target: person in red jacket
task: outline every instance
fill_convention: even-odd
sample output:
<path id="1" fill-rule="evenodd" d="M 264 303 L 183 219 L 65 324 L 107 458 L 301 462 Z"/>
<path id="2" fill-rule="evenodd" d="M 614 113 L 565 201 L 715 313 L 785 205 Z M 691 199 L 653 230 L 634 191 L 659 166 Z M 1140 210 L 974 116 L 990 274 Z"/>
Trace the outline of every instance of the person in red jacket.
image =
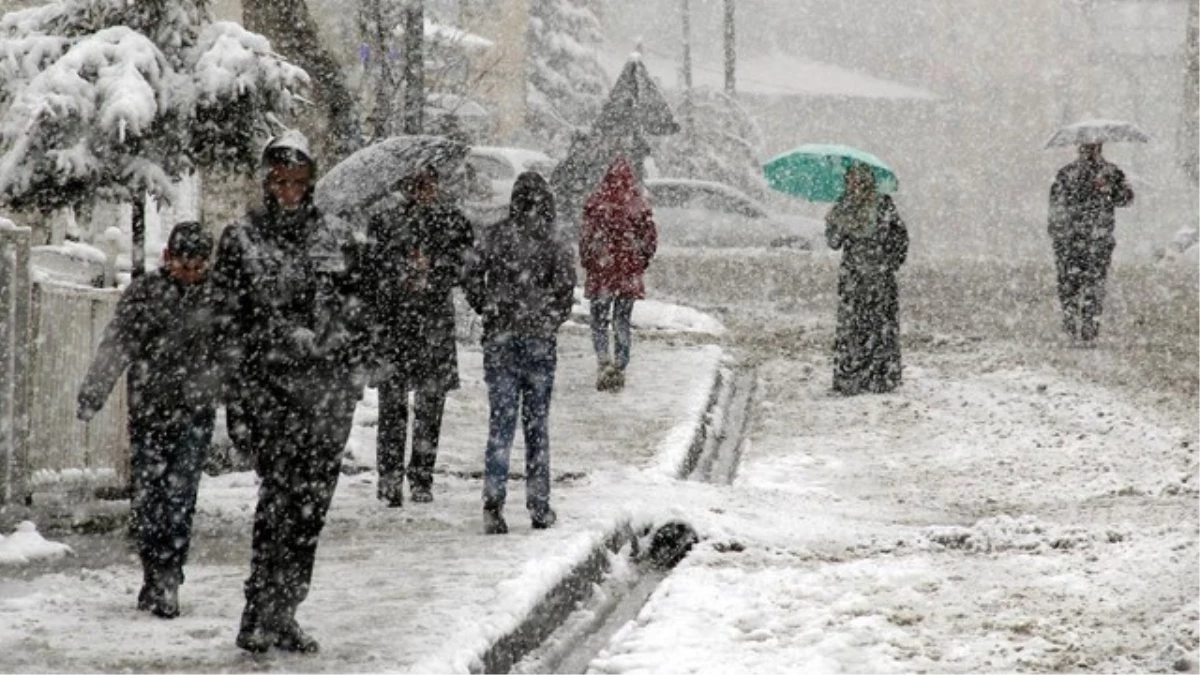
<path id="1" fill-rule="evenodd" d="M 651 208 L 639 189 L 632 167 L 624 157 L 618 157 L 611 165 L 597 190 L 590 196 L 585 205 L 579 246 L 581 263 L 586 273 L 585 295 L 590 301 L 593 342 L 598 359 L 597 390 L 618 391 L 624 387 L 624 372 L 630 360 L 631 334 L 630 318 L 635 300 L 645 298 L 643 275 L 656 251 L 657 233 Z M 611 323 L 614 335 L 614 353 L 609 353 L 609 327 Z"/>

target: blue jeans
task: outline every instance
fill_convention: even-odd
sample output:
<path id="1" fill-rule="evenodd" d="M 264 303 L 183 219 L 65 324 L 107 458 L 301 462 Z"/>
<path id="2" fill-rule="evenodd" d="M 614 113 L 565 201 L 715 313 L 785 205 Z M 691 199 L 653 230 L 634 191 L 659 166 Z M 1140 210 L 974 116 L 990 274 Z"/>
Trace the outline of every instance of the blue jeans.
<path id="1" fill-rule="evenodd" d="M 631 337 L 631 316 L 635 299 L 612 296 L 602 296 L 590 299 L 590 310 L 593 345 L 599 360 L 604 361 L 609 359 L 608 335 L 610 316 L 614 335 L 614 350 L 613 359 L 617 367 L 623 371 L 630 361 Z"/>
<path id="2" fill-rule="evenodd" d="M 526 449 L 525 465 L 527 486 L 526 507 L 533 513 L 543 512 L 549 508 L 550 486 L 550 457 L 548 421 L 556 364 L 556 338 L 533 338 L 505 333 L 487 339 L 484 344 L 484 367 L 490 407 L 489 430 L 485 456 L 485 480 L 483 499 L 486 508 L 501 508 L 506 500 L 510 452 L 514 438 L 519 408 Z"/>

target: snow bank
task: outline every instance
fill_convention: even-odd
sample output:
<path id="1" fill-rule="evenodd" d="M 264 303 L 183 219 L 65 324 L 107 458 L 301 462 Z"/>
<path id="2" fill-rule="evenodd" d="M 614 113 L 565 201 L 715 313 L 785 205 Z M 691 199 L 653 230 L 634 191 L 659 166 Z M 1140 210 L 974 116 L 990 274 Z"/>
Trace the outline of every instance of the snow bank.
<path id="1" fill-rule="evenodd" d="M 718 336 L 725 334 L 726 328 L 718 319 L 693 308 L 655 300 L 640 300 L 634 306 L 631 320 L 633 328 L 641 330 L 654 330 L 670 332 L 697 333 Z M 576 302 L 572 309 L 572 315 L 577 318 L 586 326 L 590 320 L 590 301 L 582 296 L 582 291 L 576 288 Z"/>
<path id="2" fill-rule="evenodd" d="M 69 546 L 44 539 L 37 531 L 35 524 L 29 521 L 23 521 L 17 527 L 15 532 L 7 537 L 0 535 L 0 566 L 11 565 L 23 565 L 35 560 L 57 558 L 74 554 Z"/>
<path id="3" fill-rule="evenodd" d="M 697 358 L 697 367 L 709 373 L 705 386 L 694 389 L 685 418 L 671 428 L 659 446 L 658 459 L 655 470 L 658 474 L 672 479 L 676 478 L 690 450 L 698 429 L 704 424 L 713 390 L 717 386 L 723 352 L 720 348 L 714 345 L 707 345 Z"/>
<path id="4" fill-rule="evenodd" d="M 443 653 L 434 653 L 418 661 L 408 672 L 423 673 L 478 672 L 478 663 L 489 649 L 503 637 L 514 632 L 562 580 L 566 578 L 580 561 L 586 560 L 594 551 L 603 546 L 607 533 L 599 529 L 578 534 L 563 544 L 554 556 L 527 561 L 518 575 L 499 584 L 493 608 L 505 608 L 502 612 L 494 610 L 465 634 L 460 634 Z"/>

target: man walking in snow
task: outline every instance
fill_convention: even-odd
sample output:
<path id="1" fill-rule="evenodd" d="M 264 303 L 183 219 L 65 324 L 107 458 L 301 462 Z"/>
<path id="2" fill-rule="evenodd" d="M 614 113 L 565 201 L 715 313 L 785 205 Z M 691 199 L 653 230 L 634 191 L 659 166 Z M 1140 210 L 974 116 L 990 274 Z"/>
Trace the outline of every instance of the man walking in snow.
<path id="1" fill-rule="evenodd" d="M 221 362 L 227 369 L 226 398 L 241 411 L 245 443 L 251 448 L 260 485 L 253 530 L 251 569 L 245 584 L 246 603 L 236 643 L 245 650 L 261 653 L 273 646 L 285 651 L 316 652 L 319 644 L 299 627 L 294 614 L 308 593 L 318 541 L 336 486 L 361 382 L 358 377 L 361 331 L 357 327 L 349 231 L 314 207 L 313 194 L 316 165 L 303 134 L 290 130 L 270 140 L 264 151 L 264 207 L 227 228 L 221 237 L 212 279 Z"/>
<path id="2" fill-rule="evenodd" d="M 468 274 L 467 299 L 483 320 L 484 367 L 490 409 L 488 441 L 485 454 L 484 531 L 489 534 L 505 534 L 508 529 L 502 512 L 506 500 L 510 453 L 519 414 L 524 430 L 526 453 L 526 505 L 533 529 L 546 529 L 556 522 L 556 514 L 550 505 L 550 448 L 548 422 L 557 360 L 556 332 L 572 313 L 575 272 L 571 249 L 554 238 L 555 201 L 544 178 L 533 171 L 518 175 L 512 194 L 509 218 L 491 227 Z"/>
<path id="3" fill-rule="evenodd" d="M 376 375 L 379 398 L 377 497 L 393 508 L 403 505 L 402 486 L 405 476 L 405 447 L 409 436 L 408 397 L 413 392 L 412 454 L 406 470 L 412 502 L 429 502 L 433 500 L 432 484 L 447 393 L 459 386 L 452 288 L 462 284 L 464 266 L 475 245 L 471 223 L 441 190 L 437 170 L 428 166 L 404 182 L 404 201 L 370 219 L 363 268 L 375 354 L 381 374 Z"/>
<path id="4" fill-rule="evenodd" d="M 1059 297 L 1062 307 L 1064 329 L 1071 337 L 1090 342 L 1097 337 L 1099 330 L 1099 317 L 1102 312 L 1106 279 L 1115 245 L 1115 208 L 1129 205 L 1135 197 L 1121 169 L 1103 159 L 1101 143 L 1080 144 L 1078 159 L 1060 169 L 1050 191 L 1049 230 L 1056 259 Z"/>
<path id="5" fill-rule="evenodd" d="M 123 372 L 132 380 L 129 422 L 133 492 L 132 507 L 139 556 L 143 567 L 143 584 L 138 596 L 137 608 L 163 618 L 173 618 L 179 615 L 178 594 L 190 545 L 190 536 L 201 473 L 213 432 L 217 383 L 210 350 L 212 316 L 205 279 L 214 241 L 198 222 L 186 222 L 177 224 L 170 233 L 162 267 L 133 281 L 124 291 L 78 394 L 77 418 L 87 422 L 100 410 Z"/>

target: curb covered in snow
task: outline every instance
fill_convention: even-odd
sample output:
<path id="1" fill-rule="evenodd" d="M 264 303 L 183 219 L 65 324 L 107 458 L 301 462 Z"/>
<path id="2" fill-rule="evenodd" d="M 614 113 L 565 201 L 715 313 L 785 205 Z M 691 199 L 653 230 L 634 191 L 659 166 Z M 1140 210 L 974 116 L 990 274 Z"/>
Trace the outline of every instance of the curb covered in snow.
<path id="1" fill-rule="evenodd" d="M 633 529 L 627 521 L 620 524 L 594 547 L 590 555 L 573 566 L 569 571 L 524 617 L 513 630 L 505 634 L 489 646 L 471 672 L 492 673 L 508 673 L 515 664 L 542 644 L 592 592 L 594 585 L 599 583 L 612 568 L 610 554 L 616 554 L 634 539 Z"/>
<path id="2" fill-rule="evenodd" d="M 504 673 L 540 646 L 567 618 L 578 607 L 591 596 L 594 589 L 612 569 L 612 557 L 630 544 L 636 545 L 638 535 L 632 523 L 626 519 L 616 524 L 605 536 L 597 539 L 589 554 L 574 564 L 543 597 L 538 600 L 513 628 L 492 642 L 471 668 L 471 672 Z M 676 479 L 686 479 L 723 433 L 725 409 L 732 401 L 736 375 L 725 357 L 717 357 L 707 393 L 701 389 L 694 400 L 686 422 L 680 423 L 669 432 L 662 445 L 662 466 Z"/>

